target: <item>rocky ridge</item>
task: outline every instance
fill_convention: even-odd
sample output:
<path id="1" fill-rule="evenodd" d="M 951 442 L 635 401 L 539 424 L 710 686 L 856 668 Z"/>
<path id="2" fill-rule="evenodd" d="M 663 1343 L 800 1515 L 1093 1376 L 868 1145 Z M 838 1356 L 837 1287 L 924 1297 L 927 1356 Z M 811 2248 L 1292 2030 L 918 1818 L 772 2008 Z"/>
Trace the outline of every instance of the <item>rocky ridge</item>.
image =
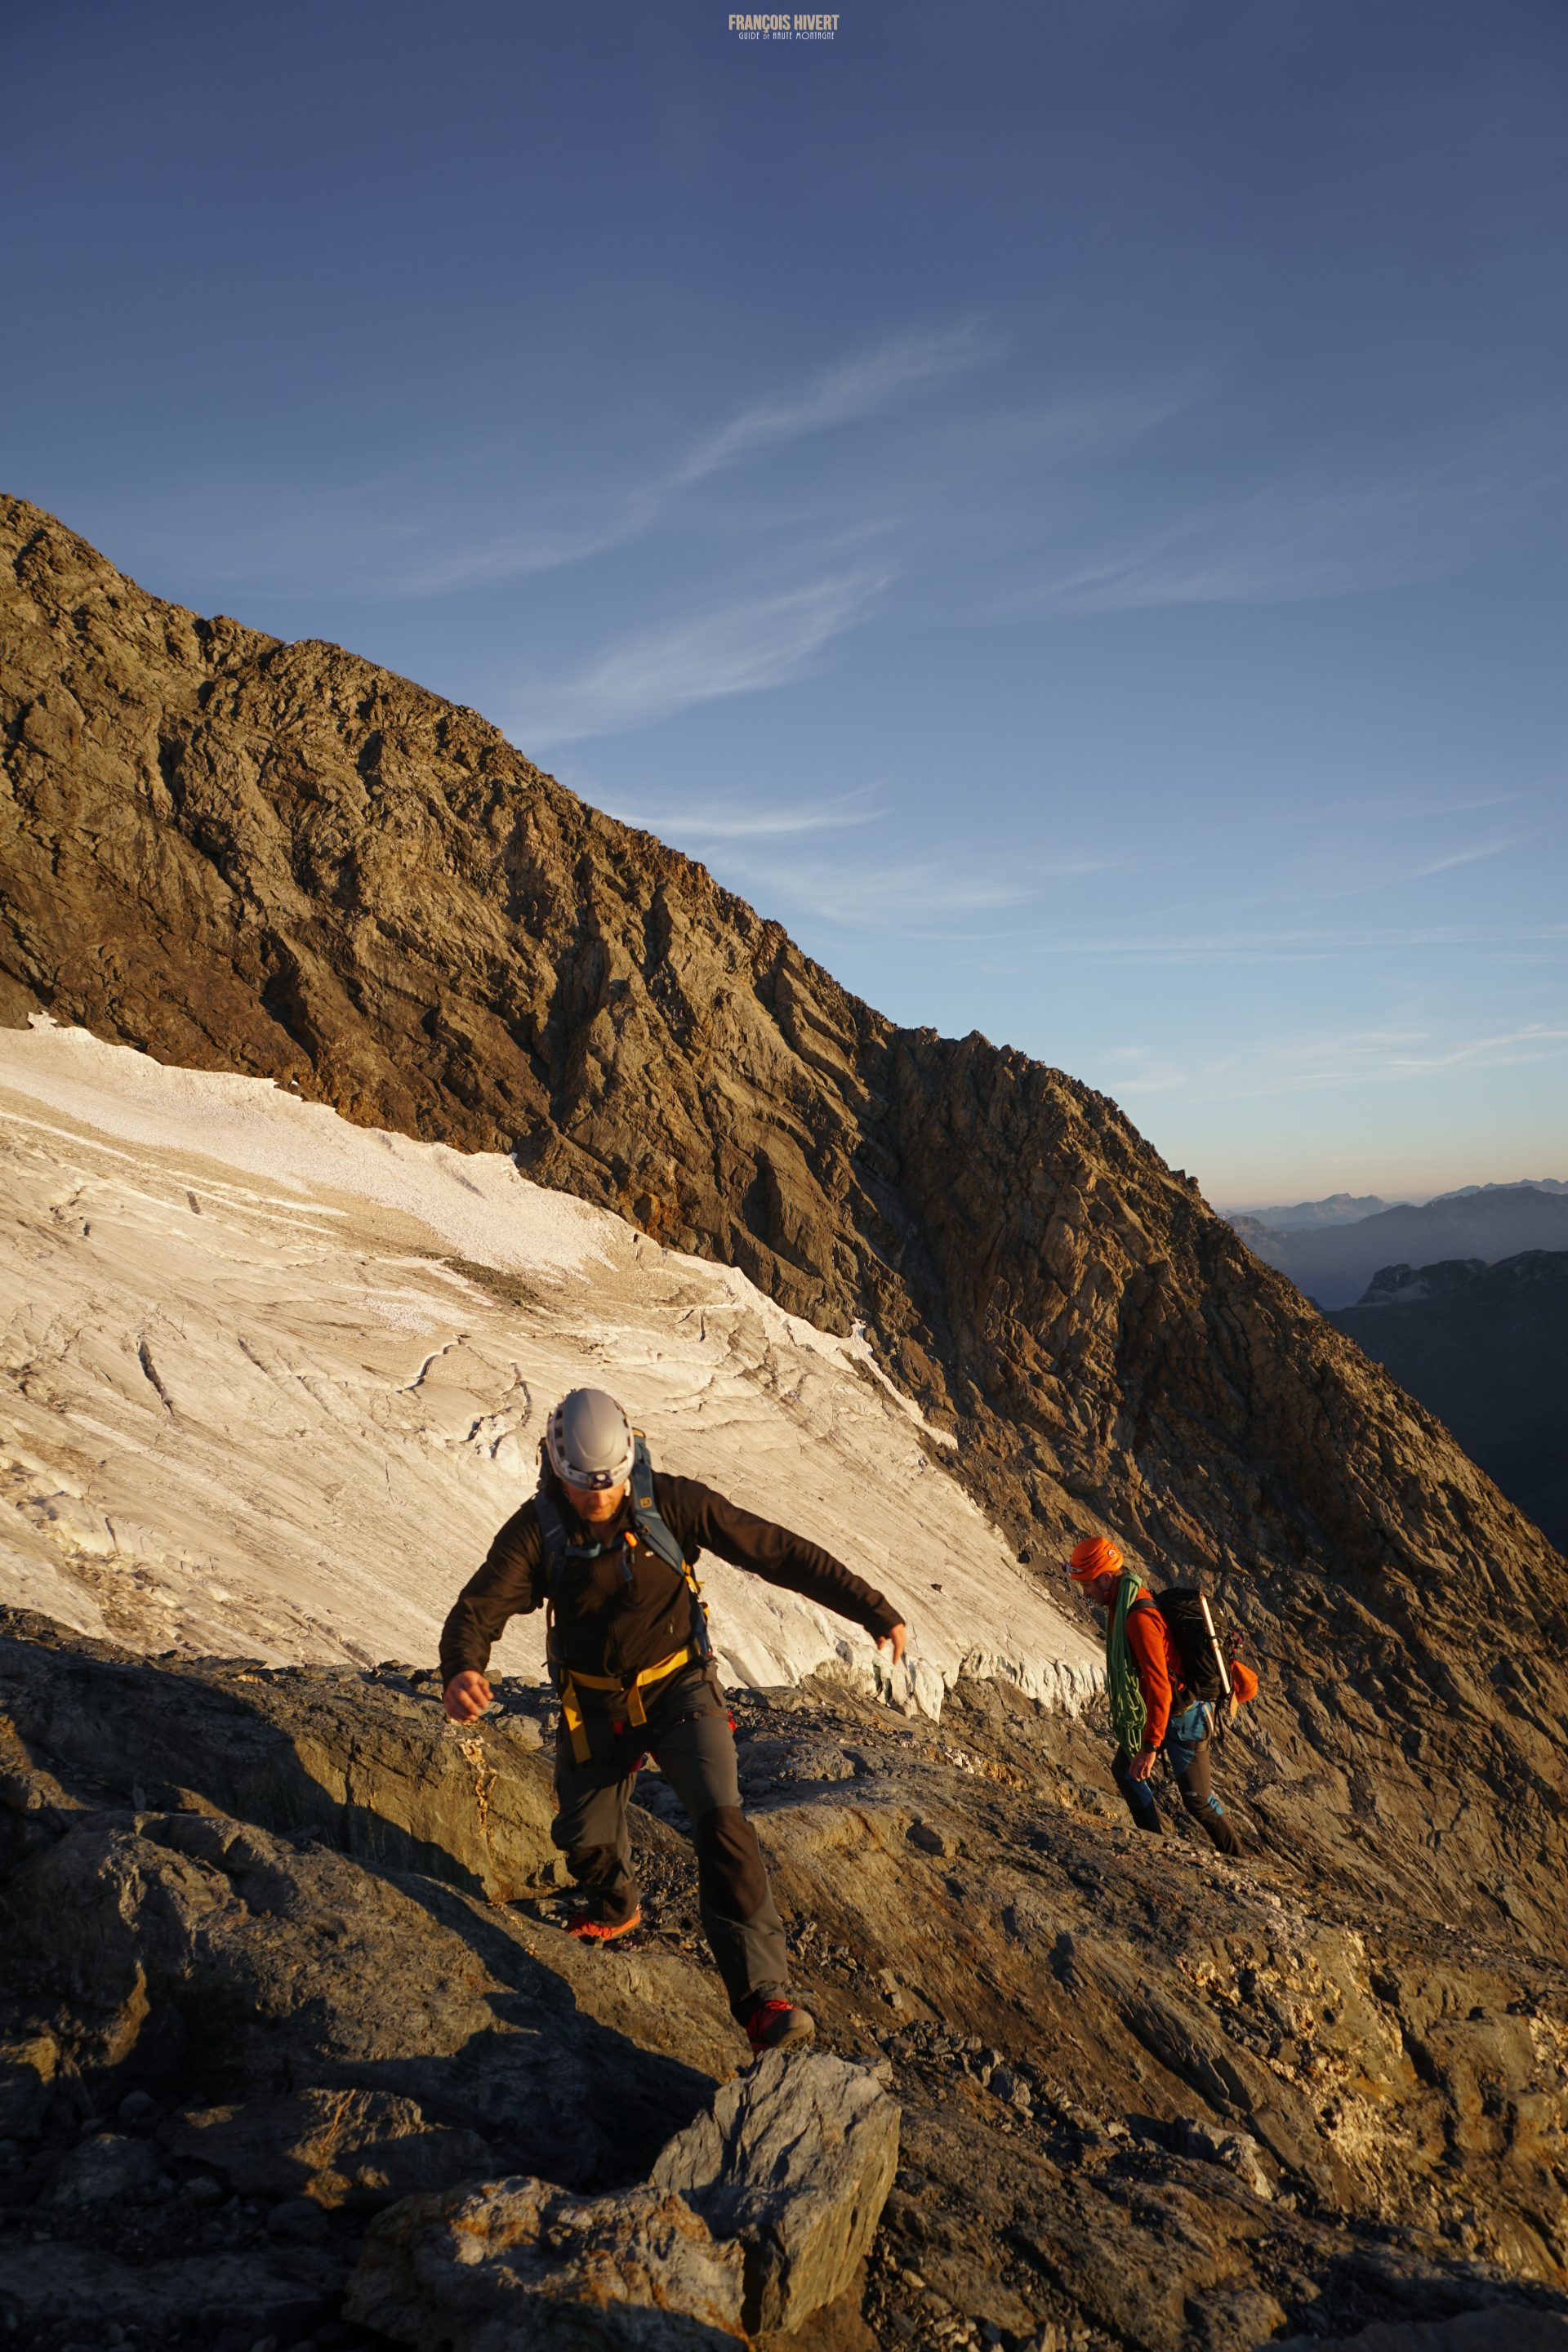
<path id="1" fill-rule="evenodd" d="M 1409 2330 L 1477 2315 L 1453 2352 L 1556 2347 L 1567 2311 L 1568 1977 L 1497 1936 L 1464 1945 L 1393 1906 L 1375 1917 L 1270 1867 L 1238 1870 L 1178 1828 L 1161 1842 L 1133 1833 L 1105 1790 L 1103 1729 L 1036 1706 L 1004 1685 L 961 1685 L 940 1727 L 826 1686 L 739 1696 L 741 1772 L 788 1922 L 799 1985 L 820 2019 L 819 2057 L 752 2069 L 697 1944 L 694 1873 L 683 1817 L 656 1773 L 642 1780 L 633 1823 L 647 1924 L 626 1946 L 586 1953 L 562 1933 L 549 1817 L 549 1706 L 535 1685 L 506 1685 L 499 1711 L 461 1738 L 445 1734 L 431 1673 L 144 1659 L 11 1612 L 0 1620 L 0 1909 L 11 1959 L 0 2032 L 0 2310 L 39 2352 L 89 2339 L 172 2352 L 405 2343 L 494 2352 L 553 2342 L 716 2352 L 746 2335 L 782 2352 L 1239 2352 L 1279 2336 L 1325 2343 L 1385 2323 L 1385 2352 L 1444 2351 Z M 1249 1817 L 1268 1770 L 1233 1739 L 1224 1778 Z"/>
<path id="2" fill-rule="evenodd" d="M 1202 1571 L 1250 1635 L 1269 1675 L 1264 1740 L 1284 1762 L 1260 1807 L 1266 1841 L 1343 1895 L 1557 1953 L 1564 1948 L 1568 1584 L 1561 1559 L 1447 1435 L 1246 1247 L 1103 1097 L 1004 1047 L 899 1029 L 856 1000 L 699 866 L 584 807 L 479 719 L 328 645 L 287 645 L 150 598 L 50 517 L 16 500 L 0 509 L 7 825 L 0 965 L 12 1019 L 41 1007 L 168 1061 L 266 1075 L 366 1122 L 511 1153 L 539 1181 L 603 1203 L 680 1248 L 735 1264 L 787 1307 L 839 1332 L 864 1319 L 884 1368 L 958 1437 L 960 1475 L 1021 1549 L 1039 1558 L 1097 1524 L 1170 1572 Z"/>

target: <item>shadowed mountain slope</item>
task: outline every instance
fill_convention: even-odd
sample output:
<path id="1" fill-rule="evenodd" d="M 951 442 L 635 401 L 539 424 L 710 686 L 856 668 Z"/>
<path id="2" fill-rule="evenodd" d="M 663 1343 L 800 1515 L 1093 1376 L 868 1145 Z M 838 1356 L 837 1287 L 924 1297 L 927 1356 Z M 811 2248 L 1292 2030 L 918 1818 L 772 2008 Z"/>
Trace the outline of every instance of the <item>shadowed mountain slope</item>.
<path id="1" fill-rule="evenodd" d="M 787 1307 L 838 1332 L 864 1318 L 884 1367 L 959 1437 L 958 1470 L 984 1507 L 1037 1559 L 1098 1523 L 1163 1569 L 1205 1572 L 1264 1656 L 1276 1772 L 1267 1833 L 1380 1903 L 1394 1895 L 1495 1931 L 1500 1916 L 1558 1948 L 1568 1794 L 1559 1729 L 1568 1712 L 1568 1590 L 1562 1561 L 1436 1423 L 1256 1257 L 1104 1097 L 1005 1047 L 897 1028 L 851 995 L 700 866 L 584 806 L 479 719 L 330 645 L 283 643 L 149 597 L 47 514 L 0 503 L 0 583 L 6 811 L 0 973 L 11 1020 L 40 1007 L 167 1061 L 269 1076 L 365 1123 L 514 1155 L 531 1178 L 608 1205 L 676 1247 L 736 1264 Z"/>
<path id="2" fill-rule="evenodd" d="M 1335 1313 L 1333 1322 L 1437 1415 L 1518 1505 L 1560 1546 L 1568 1541 L 1568 1251 L 1531 1251 L 1489 1265 L 1476 1259 L 1383 1268 L 1358 1306 Z"/>

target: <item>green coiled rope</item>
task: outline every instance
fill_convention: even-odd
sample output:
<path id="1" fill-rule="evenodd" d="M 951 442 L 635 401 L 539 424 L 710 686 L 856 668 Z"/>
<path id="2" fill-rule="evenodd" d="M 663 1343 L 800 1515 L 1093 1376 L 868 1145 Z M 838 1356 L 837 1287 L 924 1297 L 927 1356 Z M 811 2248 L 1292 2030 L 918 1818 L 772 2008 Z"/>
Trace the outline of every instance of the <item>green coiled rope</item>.
<path id="1" fill-rule="evenodd" d="M 1140 1589 L 1137 1577 L 1124 1570 L 1120 1580 L 1116 1604 L 1108 1615 L 1106 1646 L 1106 1678 L 1111 1724 L 1120 1746 L 1131 1759 L 1142 1746 L 1147 1723 L 1147 1712 L 1133 1662 L 1126 1630 L 1127 1613 Z"/>

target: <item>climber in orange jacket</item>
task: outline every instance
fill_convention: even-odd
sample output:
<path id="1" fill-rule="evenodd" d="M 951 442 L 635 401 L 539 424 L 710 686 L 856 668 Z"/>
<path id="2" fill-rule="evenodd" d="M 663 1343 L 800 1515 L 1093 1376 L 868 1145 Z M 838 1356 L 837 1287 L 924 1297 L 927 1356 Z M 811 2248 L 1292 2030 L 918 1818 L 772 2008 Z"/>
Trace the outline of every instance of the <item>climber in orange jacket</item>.
<path id="1" fill-rule="evenodd" d="M 1228 1703 L 1219 1689 L 1216 1655 L 1211 1670 L 1205 1651 L 1213 1649 L 1212 1637 L 1193 1639 L 1184 1619 L 1195 1627 L 1205 1621 L 1195 1594 L 1174 1592 L 1155 1596 L 1123 1567 L 1123 1555 L 1107 1538 L 1096 1537 L 1079 1544 L 1070 1556 L 1069 1576 L 1090 1604 L 1107 1612 L 1108 1671 L 1115 1683 L 1110 1645 L 1124 1580 L 1134 1585 L 1122 1622 L 1127 1649 L 1142 1703 L 1143 1725 L 1136 1745 L 1124 1737 L 1112 1760 L 1112 1774 L 1137 1826 L 1149 1832 L 1163 1833 L 1163 1823 L 1151 1780 L 1157 1757 L 1163 1751 L 1187 1811 L 1221 1853 L 1240 1854 L 1242 1843 L 1213 1790 L 1210 1745 L 1219 1706 L 1245 1704 L 1257 1696 L 1258 1677 L 1239 1657 L 1226 1661 L 1231 1696 Z"/>

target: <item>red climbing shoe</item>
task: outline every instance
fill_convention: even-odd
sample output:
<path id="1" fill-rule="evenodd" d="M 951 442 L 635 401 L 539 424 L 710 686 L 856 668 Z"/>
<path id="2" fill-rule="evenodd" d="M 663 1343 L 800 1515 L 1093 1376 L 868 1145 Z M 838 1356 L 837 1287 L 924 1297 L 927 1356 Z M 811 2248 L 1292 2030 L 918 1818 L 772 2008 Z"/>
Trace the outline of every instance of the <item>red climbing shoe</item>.
<path id="1" fill-rule="evenodd" d="M 815 2038 L 815 2021 L 809 2012 L 783 1999 L 772 1999 L 760 2003 L 746 2020 L 746 2030 L 754 2056 L 760 2057 L 766 2051 L 800 2046 Z"/>
<path id="2" fill-rule="evenodd" d="M 608 1943 L 625 1936 L 641 1925 L 641 1913 L 639 1907 L 629 1918 L 620 1922 L 605 1922 L 582 1912 L 571 1921 L 566 1931 L 571 1937 L 585 1942 Z"/>

